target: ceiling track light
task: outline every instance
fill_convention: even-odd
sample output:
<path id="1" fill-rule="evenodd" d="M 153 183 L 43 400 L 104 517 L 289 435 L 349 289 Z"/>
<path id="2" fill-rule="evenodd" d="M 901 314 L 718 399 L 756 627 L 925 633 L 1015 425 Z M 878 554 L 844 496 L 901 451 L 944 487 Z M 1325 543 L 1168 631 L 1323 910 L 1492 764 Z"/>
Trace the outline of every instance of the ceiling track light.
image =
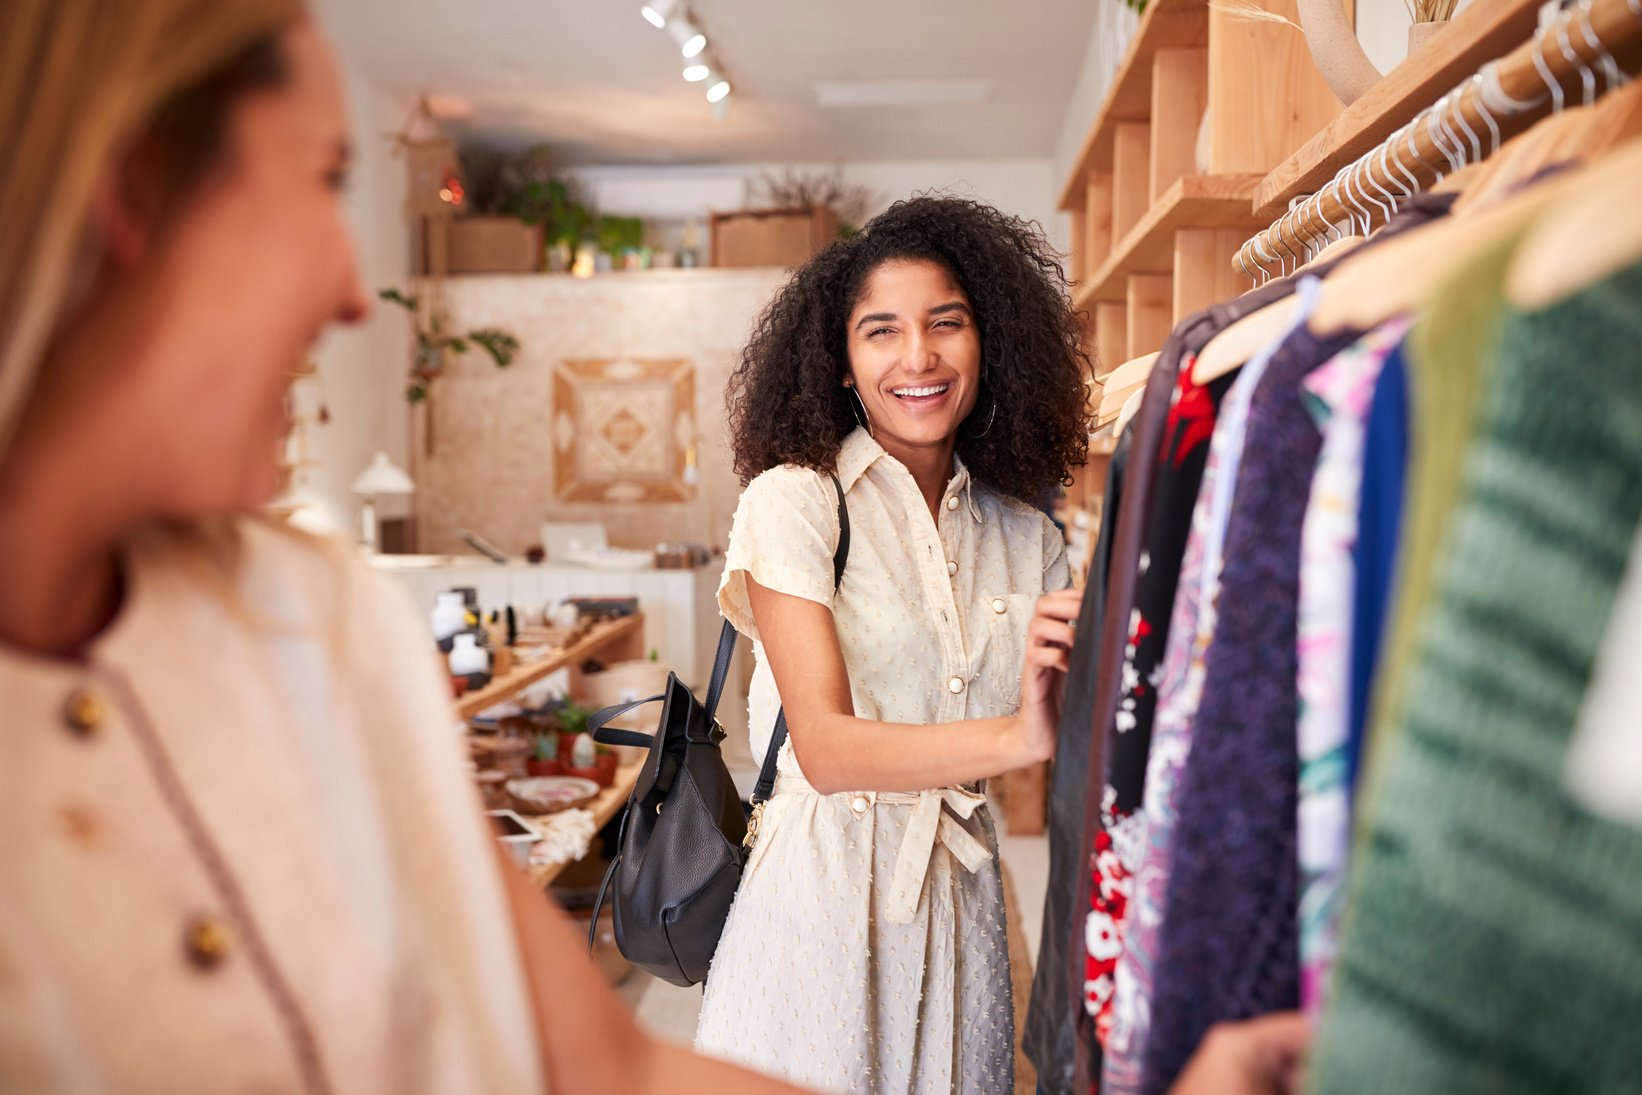
<path id="1" fill-rule="evenodd" d="M 723 118 L 732 88 L 717 64 L 707 52 L 707 37 L 690 16 L 685 0 L 651 0 L 639 9 L 644 18 L 659 29 L 664 29 L 679 47 L 681 55 L 685 62 L 681 73 L 686 82 L 706 86 L 706 100 L 714 106 L 714 117 Z"/>
<path id="2" fill-rule="evenodd" d="M 658 29 L 662 29 L 666 27 L 671 16 L 678 5 L 678 0 L 650 0 L 640 8 L 641 15 L 650 23 Z"/>

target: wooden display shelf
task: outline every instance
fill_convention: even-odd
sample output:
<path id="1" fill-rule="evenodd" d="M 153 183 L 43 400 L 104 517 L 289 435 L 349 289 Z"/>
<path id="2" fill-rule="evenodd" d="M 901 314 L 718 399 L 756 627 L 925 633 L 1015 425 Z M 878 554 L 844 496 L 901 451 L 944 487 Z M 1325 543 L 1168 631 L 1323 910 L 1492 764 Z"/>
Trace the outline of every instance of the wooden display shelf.
<path id="1" fill-rule="evenodd" d="M 1374 148 L 1437 98 L 1475 73 L 1483 64 L 1505 54 L 1531 37 L 1537 24 L 1538 0 L 1476 0 L 1424 49 L 1406 60 L 1266 176 L 1253 196 L 1253 214 L 1263 227 L 1284 212 L 1291 198 L 1313 192 L 1327 183 L 1341 167 Z"/>
<path id="2" fill-rule="evenodd" d="M 1209 7 L 1206 0 L 1151 0 L 1123 59 L 1095 121 L 1080 150 L 1062 190 L 1058 208 L 1065 211 L 1081 209 L 1085 203 L 1087 178 L 1093 173 L 1112 169 L 1113 135 L 1119 122 L 1145 122 L 1150 118 L 1152 102 L 1152 59 L 1158 50 L 1179 47 L 1202 47 L 1208 44 Z"/>
<path id="3" fill-rule="evenodd" d="M 642 758 L 637 762 L 620 767 L 611 786 L 603 789 L 595 799 L 582 808 L 593 813 L 595 835 L 607 825 L 627 804 L 643 765 Z M 574 860 L 550 866 L 531 865 L 528 870 L 528 876 L 535 887 L 545 890 Z"/>
<path id="4" fill-rule="evenodd" d="M 1174 270 L 1175 233 L 1182 229 L 1248 228 L 1252 232 L 1264 225 L 1250 214 L 1250 200 L 1262 177 L 1261 175 L 1185 176 L 1169 187 L 1119 243 L 1073 298 L 1074 308 L 1083 309 L 1095 303 L 1122 301 L 1126 297 L 1130 274 L 1162 274 Z"/>
<path id="5" fill-rule="evenodd" d="M 508 673 L 494 679 L 486 687 L 466 694 L 457 701 L 456 709 L 462 720 L 471 719 L 490 707 L 506 700 L 545 677 L 563 669 L 570 669 L 574 678 L 580 663 L 596 653 L 604 652 L 611 662 L 643 658 L 643 613 L 636 614 L 595 625 L 581 640 L 545 658 L 516 667 Z"/>

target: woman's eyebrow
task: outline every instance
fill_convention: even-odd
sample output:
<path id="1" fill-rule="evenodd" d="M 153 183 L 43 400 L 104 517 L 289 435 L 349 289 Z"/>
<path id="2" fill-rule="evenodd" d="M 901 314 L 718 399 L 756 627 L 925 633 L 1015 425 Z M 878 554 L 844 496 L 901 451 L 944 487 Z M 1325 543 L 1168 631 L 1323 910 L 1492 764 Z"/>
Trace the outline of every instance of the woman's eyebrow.
<path id="1" fill-rule="evenodd" d="M 955 312 L 970 312 L 969 307 L 964 302 L 955 300 L 929 309 L 929 315 L 933 316 Z"/>
<path id="2" fill-rule="evenodd" d="M 870 323 L 883 322 L 893 322 L 899 318 L 895 313 L 880 312 L 866 315 L 861 318 L 854 327 L 857 329 Z"/>

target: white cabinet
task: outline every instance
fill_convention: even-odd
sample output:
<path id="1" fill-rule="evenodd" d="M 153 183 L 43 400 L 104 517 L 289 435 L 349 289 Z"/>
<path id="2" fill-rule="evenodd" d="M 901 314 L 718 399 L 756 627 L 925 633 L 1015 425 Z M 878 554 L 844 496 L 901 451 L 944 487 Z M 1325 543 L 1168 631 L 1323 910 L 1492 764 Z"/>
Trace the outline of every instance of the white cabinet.
<path id="1" fill-rule="evenodd" d="M 424 613 L 430 612 L 438 592 L 458 587 L 474 587 L 481 607 L 487 612 L 510 604 L 520 610 L 550 608 L 570 597 L 636 597 L 645 616 L 645 650 L 657 652 L 660 661 L 679 674 L 700 696 L 705 694 L 721 622 L 715 601 L 720 562 L 689 570 L 610 570 L 518 563 L 496 564 L 477 556 L 426 556 L 378 555 L 371 558 L 373 567 L 402 581 Z"/>

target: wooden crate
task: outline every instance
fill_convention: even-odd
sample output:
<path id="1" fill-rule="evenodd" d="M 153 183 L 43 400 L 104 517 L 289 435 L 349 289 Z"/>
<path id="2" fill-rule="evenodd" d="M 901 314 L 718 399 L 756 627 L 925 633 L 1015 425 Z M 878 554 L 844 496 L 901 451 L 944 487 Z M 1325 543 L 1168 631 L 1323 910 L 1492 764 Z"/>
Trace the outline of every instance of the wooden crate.
<path id="1" fill-rule="evenodd" d="M 711 263 L 718 267 L 744 268 L 755 267 L 788 267 L 802 264 L 838 237 L 839 224 L 835 213 L 820 206 L 806 209 L 750 210 L 711 214 Z"/>
<path id="2" fill-rule="evenodd" d="M 476 216 L 456 219 L 448 226 L 448 274 L 530 273 L 542 270 L 544 241 L 542 226 L 527 224 L 517 218 L 501 216 Z"/>

